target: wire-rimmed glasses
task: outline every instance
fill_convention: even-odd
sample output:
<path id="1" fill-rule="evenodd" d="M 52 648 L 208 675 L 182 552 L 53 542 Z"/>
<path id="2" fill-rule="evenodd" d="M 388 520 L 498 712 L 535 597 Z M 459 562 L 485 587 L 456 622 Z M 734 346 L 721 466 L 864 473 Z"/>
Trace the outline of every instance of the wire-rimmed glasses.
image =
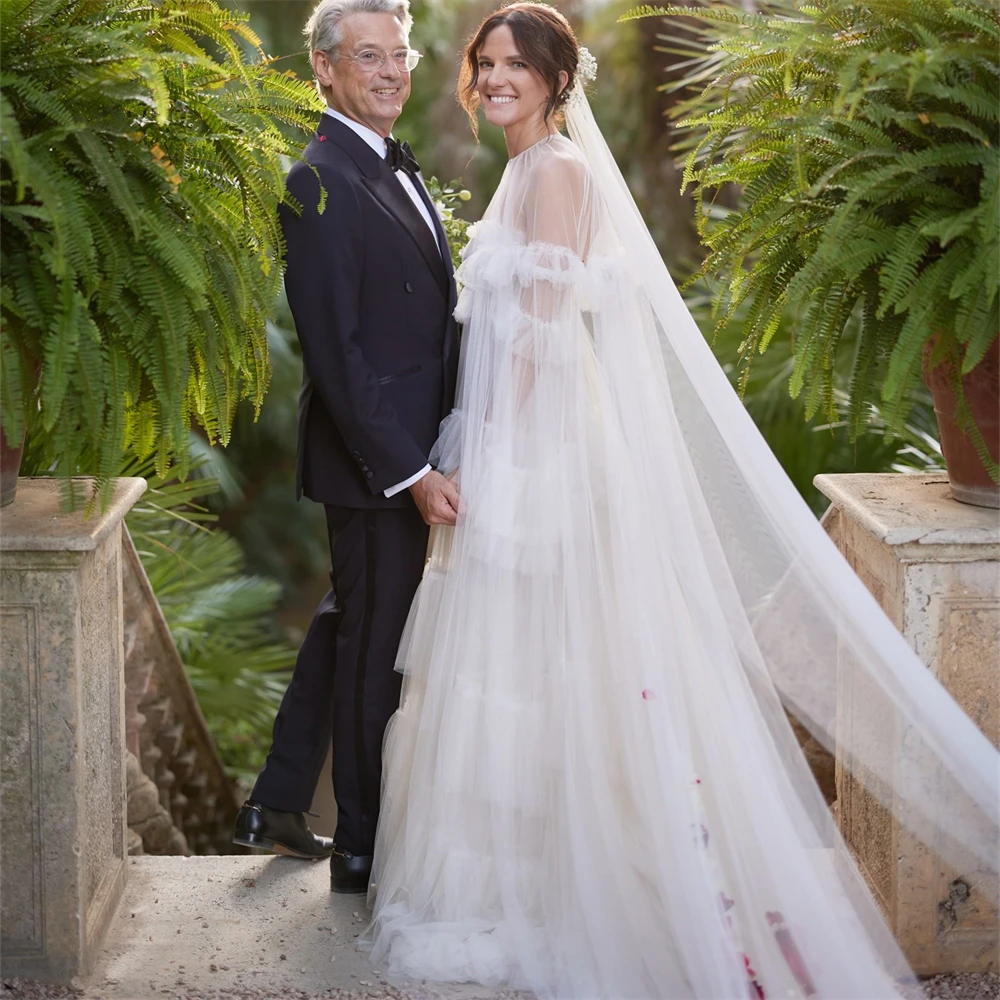
<path id="1" fill-rule="evenodd" d="M 352 55 L 344 53 L 342 57 L 354 61 L 363 72 L 370 73 L 376 72 L 384 66 L 389 54 L 382 50 L 373 48 L 368 48 Z M 400 72 L 413 72 L 422 57 L 421 53 L 413 49 L 401 48 L 392 52 L 391 56 Z"/>

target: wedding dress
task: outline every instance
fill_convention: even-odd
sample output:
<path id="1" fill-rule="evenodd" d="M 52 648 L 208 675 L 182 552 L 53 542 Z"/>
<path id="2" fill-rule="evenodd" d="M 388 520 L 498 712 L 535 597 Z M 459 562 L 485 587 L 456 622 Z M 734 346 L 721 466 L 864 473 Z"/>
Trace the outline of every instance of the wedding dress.
<path id="1" fill-rule="evenodd" d="M 998 754 L 909 649 L 802 502 L 738 401 L 672 284 L 580 92 L 568 102 L 569 139 L 552 135 L 513 158 L 459 268 L 463 353 L 457 408 L 443 426 L 436 463 L 457 478 L 464 505 L 456 527 L 433 529 L 427 566 L 399 651 L 405 693 L 386 735 L 383 798 L 371 893 L 374 919 L 363 940 L 389 974 L 523 988 L 549 998 L 869 999 L 901 996 L 909 970 L 841 840 L 787 721 L 786 707 L 828 745 L 833 745 L 838 672 L 869 686 L 878 719 L 839 733 L 845 764 L 897 815 L 980 886 L 996 864 Z M 885 754 L 889 739 L 906 760 Z"/>

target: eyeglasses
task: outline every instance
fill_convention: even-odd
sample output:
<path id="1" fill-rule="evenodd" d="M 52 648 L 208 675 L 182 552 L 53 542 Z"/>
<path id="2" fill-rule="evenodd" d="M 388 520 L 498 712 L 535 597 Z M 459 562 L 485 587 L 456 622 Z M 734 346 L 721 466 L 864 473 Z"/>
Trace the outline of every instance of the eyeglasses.
<path id="1" fill-rule="evenodd" d="M 353 55 L 344 54 L 343 58 L 353 60 L 363 72 L 373 73 L 381 69 L 389 56 L 386 52 L 379 49 L 365 49 Z M 422 56 L 421 52 L 411 49 L 400 49 L 393 52 L 391 56 L 399 70 L 409 72 L 415 69 Z"/>

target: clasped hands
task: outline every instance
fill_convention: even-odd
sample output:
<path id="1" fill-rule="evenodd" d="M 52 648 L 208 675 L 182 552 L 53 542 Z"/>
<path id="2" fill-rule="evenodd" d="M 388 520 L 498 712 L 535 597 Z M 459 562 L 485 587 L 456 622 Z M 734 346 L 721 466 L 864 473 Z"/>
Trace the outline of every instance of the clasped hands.
<path id="1" fill-rule="evenodd" d="M 446 477 L 433 469 L 411 486 L 409 490 L 424 521 L 429 525 L 455 525 L 461 502 L 460 495 L 454 481 L 455 472 Z"/>

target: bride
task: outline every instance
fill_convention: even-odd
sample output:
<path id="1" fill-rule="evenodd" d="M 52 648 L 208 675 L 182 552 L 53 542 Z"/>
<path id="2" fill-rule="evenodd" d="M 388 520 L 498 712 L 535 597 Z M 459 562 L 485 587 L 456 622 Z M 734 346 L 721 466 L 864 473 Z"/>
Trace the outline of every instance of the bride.
<path id="1" fill-rule="evenodd" d="M 461 96 L 473 122 L 477 107 L 505 132 L 510 164 L 459 268 L 463 353 L 457 409 L 443 424 L 436 465 L 457 478 L 464 505 L 456 526 L 435 528 L 426 569 L 399 652 L 405 694 L 386 736 L 383 799 L 371 891 L 374 918 L 363 939 L 382 969 L 419 978 L 501 985 L 562 998 L 881 998 L 902 996 L 911 973 L 840 838 L 789 726 L 786 708 L 831 746 L 838 681 L 861 685 L 875 711 L 837 733 L 845 766 L 905 824 L 979 886 L 996 865 L 997 753 L 910 651 L 801 501 L 738 401 L 674 288 L 591 114 L 579 80 L 594 67 L 561 14 L 541 3 L 514 3 L 487 17 L 466 49 Z"/>

